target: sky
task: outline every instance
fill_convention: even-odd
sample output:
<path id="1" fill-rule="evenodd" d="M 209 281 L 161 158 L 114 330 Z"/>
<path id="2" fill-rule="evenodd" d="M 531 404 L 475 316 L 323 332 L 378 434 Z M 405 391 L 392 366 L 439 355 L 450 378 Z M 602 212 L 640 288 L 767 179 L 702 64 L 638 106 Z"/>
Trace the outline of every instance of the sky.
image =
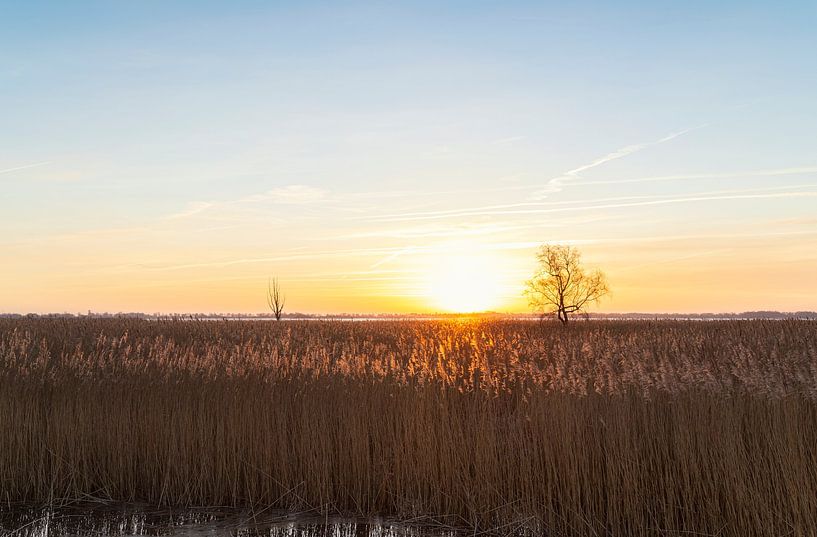
<path id="1" fill-rule="evenodd" d="M 0 312 L 264 312 L 267 279 L 276 275 L 287 298 L 286 310 L 312 313 L 433 312 L 467 307 L 512 312 L 528 310 L 522 289 L 535 268 L 535 250 L 542 243 L 572 244 L 582 251 L 585 265 L 605 270 L 613 293 L 595 307 L 608 312 L 723 312 L 768 309 L 789 311 L 817 309 L 817 6 L 812 2 L 154 2 L 34 2 L 0 2 Z"/>

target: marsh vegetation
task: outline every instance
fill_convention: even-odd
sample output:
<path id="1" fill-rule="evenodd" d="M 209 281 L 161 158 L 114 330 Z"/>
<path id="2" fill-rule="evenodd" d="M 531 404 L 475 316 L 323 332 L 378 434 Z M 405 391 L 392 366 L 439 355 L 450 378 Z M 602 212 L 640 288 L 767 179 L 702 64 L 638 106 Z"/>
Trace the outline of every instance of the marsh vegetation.
<path id="1" fill-rule="evenodd" d="M 413 519 L 443 515 L 450 525 L 508 533 L 522 531 L 546 535 L 814 535 L 817 525 L 817 326 L 811 321 L 635 322 L 579 322 L 568 325 L 522 321 L 222 322 L 48 319 L 0 320 L 0 479 L 3 503 L 50 504 L 70 500 L 140 502 L 166 506 L 215 505 L 363 516 L 384 515 Z"/>

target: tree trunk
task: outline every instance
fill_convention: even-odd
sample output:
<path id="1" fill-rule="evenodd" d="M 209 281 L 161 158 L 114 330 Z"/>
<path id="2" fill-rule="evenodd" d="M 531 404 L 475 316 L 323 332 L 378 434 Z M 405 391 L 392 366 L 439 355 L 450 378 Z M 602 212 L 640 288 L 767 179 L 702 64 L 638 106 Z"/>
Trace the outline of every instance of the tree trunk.
<path id="1" fill-rule="evenodd" d="M 567 311 L 566 310 L 564 300 L 564 293 L 560 288 L 559 296 L 558 313 L 558 317 L 562 324 L 566 324 L 568 321 Z"/>

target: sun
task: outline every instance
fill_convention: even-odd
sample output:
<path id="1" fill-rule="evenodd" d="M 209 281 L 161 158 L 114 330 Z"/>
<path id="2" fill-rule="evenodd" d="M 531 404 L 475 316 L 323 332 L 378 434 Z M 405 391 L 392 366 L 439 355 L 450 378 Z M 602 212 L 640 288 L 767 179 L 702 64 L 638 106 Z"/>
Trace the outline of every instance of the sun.
<path id="1" fill-rule="evenodd" d="M 469 313 L 487 311 L 498 306 L 501 300 L 502 276 L 495 263 L 489 257 L 465 254 L 441 258 L 431 272 L 429 287 L 429 295 L 434 307 L 448 312 Z"/>

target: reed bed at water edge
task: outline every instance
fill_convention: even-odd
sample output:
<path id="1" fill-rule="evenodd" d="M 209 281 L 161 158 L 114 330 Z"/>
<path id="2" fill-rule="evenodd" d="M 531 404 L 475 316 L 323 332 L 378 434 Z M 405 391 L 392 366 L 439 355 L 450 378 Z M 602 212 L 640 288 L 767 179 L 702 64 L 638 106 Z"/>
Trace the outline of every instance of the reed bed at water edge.
<path id="1" fill-rule="evenodd" d="M 817 323 L 809 321 L 627 322 L 577 322 L 569 326 L 525 321 L 215 322 L 78 319 L 4 319 L 0 329 L 0 502 L 45 502 L 68 498 L 144 501 L 162 505 L 233 505 L 409 517 L 441 515 L 475 529 L 501 528 L 545 535 L 817 535 Z"/>

